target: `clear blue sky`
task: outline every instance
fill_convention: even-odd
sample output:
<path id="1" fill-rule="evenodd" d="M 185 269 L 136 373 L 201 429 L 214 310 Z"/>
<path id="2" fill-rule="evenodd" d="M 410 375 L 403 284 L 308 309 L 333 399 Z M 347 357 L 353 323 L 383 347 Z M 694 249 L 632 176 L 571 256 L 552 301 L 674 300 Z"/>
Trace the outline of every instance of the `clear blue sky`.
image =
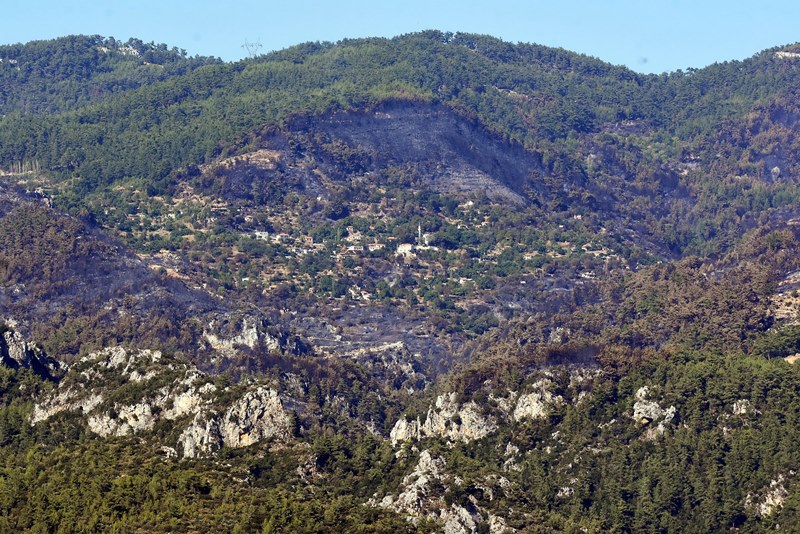
<path id="1" fill-rule="evenodd" d="M 261 53 L 308 41 L 335 41 L 347 37 L 392 36 L 427 29 L 491 34 L 511 42 L 528 42 L 560 47 L 598 57 L 615 64 L 623 64 L 641 72 L 664 72 L 689 67 L 701 67 L 717 61 L 743 59 L 766 48 L 800 41 L 800 2 L 783 0 L 752 2 L 705 0 L 527 0 L 462 1 L 448 0 L 338 0 L 324 1 L 301 0 L 136 0 L 17 0 L 0 7 L 0 45 L 74 34 L 98 34 L 123 40 L 133 37 L 186 49 L 189 54 L 214 55 L 230 61 L 247 55 L 242 45 L 247 41 L 262 44 Z"/>

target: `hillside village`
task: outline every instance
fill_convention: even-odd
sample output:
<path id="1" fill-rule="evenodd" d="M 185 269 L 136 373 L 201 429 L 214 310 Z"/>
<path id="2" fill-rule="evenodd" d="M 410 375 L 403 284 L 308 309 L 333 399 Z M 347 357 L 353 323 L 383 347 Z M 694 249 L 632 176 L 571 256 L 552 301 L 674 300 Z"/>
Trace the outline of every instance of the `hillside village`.
<path id="1" fill-rule="evenodd" d="M 220 197 L 209 196 L 187 184 L 174 197 L 148 196 L 133 183 L 97 193 L 91 203 L 96 203 L 99 225 L 120 228 L 123 239 L 139 250 L 154 269 L 163 269 L 170 276 L 195 280 L 199 286 L 216 280 L 215 292 L 226 292 L 257 289 L 268 298 L 304 297 L 320 303 L 348 300 L 393 301 L 412 307 L 422 302 L 433 303 L 448 320 L 480 308 L 486 326 L 526 311 L 498 301 L 487 309 L 483 304 L 493 299 L 479 295 L 513 284 L 523 293 L 537 294 L 542 288 L 540 281 L 548 279 L 571 285 L 592 282 L 600 272 L 629 267 L 626 259 L 614 251 L 614 244 L 605 229 L 595 232 L 580 214 L 558 224 L 524 228 L 500 222 L 513 213 L 506 207 L 484 199 L 464 200 L 456 204 L 438 195 L 428 199 L 438 209 L 424 206 L 409 215 L 399 209 L 409 201 L 387 196 L 379 203 L 353 202 L 347 216 L 334 220 L 325 215 L 331 201 L 291 193 L 280 203 L 257 206 L 239 202 L 235 207 Z M 187 260 L 205 270 L 203 276 L 187 268 Z M 377 194 L 390 195 L 385 188 L 376 187 Z M 211 245 L 221 253 L 207 254 Z"/>

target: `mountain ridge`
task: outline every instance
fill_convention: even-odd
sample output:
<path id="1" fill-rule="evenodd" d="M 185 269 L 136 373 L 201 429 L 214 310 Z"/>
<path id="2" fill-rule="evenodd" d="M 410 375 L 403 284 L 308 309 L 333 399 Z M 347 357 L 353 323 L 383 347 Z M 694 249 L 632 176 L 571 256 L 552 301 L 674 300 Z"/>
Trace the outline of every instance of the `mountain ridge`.
<path id="1" fill-rule="evenodd" d="M 0 528 L 10 531 L 81 524 L 89 531 L 120 530 L 452 532 L 761 531 L 800 526 L 798 366 L 788 363 L 800 350 L 800 247 L 796 86 L 800 78 L 794 45 L 769 49 L 745 60 L 663 75 L 642 75 L 577 53 L 474 35 L 428 31 L 404 36 L 305 44 L 230 64 L 157 45 L 85 36 L 0 48 L 0 335 Z"/>

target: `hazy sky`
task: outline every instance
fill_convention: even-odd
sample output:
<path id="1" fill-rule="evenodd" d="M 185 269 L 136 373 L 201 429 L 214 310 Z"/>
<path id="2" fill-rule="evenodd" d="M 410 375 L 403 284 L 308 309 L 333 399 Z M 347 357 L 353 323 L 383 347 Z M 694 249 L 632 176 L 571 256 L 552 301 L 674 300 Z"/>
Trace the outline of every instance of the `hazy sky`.
<path id="1" fill-rule="evenodd" d="M 243 43 L 261 43 L 261 53 L 308 41 L 335 41 L 347 37 L 392 36 L 427 29 L 491 34 L 511 42 L 528 42 L 561 47 L 601 58 L 615 64 L 624 64 L 640 72 L 664 72 L 689 67 L 701 67 L 717 61 L 746 58 L 766 48 L 800 41 L 800 2 L 783 0 L 751 2 L 707 0 L 527 0 L 460 1 L 452 0 L 333 0 L 329 1 L 295 0 L 267 1 L 235 0 L 105 0 L 21 0 L 0 7 L 0 45 L 74 34 L 98 34 L 123 40 L 133 37 L 186 49 L 189 54 L 214 55 L 230 61 L 247 55 Z"/>

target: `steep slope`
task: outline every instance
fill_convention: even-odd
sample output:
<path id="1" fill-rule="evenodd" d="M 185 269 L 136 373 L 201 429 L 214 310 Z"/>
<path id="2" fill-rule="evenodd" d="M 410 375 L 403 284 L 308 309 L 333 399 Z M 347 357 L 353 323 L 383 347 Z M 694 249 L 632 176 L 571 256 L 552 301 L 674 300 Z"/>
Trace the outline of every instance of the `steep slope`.
<path id="1" fill-rule="evenodd" d="M 335 45 L 307 44 L 234 65 L 211 65 L 158 82 L 79 110 L 33 121 L 12 115 L 3 120 L 2 165 L 26 162 L 62 172 L 78 169 L 88 188 L 125 176 L 142 176 L 155 181 L 166 177 L 176 166 L 210 161 L 226 144 L 265 123 L 276 123 L 300 110 L 316 114 L 338 109 L 355 109 L 393 97 L 408 97 L 439 101 L 468 116 L 476 117 L 487 127 L 529 147 L 540 147 L 556 154 L 567 133 L 598 131 L 604 124 L 636 119 L 669 131 L 710 132 L 724 119 L 747 111 L 755 102 L 779 95 L 796 82 L 797 70 L 792 60 L 776 58 L 771 50 L 745 61 L 714 66 L 685 75 L 643 77 L 592 58 L 535 45 L 513 45 L 485 36 L 425 32 L 388 39 L 347 40 Z M 99 66 L 75 56 L 74 60 L 90 73 Z M 52 48 L 61 57 L 70 58 L 57 41 Z M 43 129 L 60 132 L 59 136 L 38 136 Z M 140 54 L 160 49 L 145 46 Z M 732 105 L 708 104 L 733 101 Z"/>
<path id="2" fill-rule="evenodd" d="M 483 194 L 499 203 L 522 204 L 531 201 L 526 196 L 526 189 L 543 189 L 543 184 L 534 183 L 536 175 L 542 173 L 542 165 L 536 155 L 526 151 L 519 145 L 507 142 L 488 131 L 478 122 L 465 120 L 443 106 L 396 102 L 391 102 L 371 112 L 338 113 L 319 119 L 294 119 L 287 124 L 288 135 L 300 138 L 321 164 L 320 170 L 334 179 L 365 172 L 385 174 L 389 167 L 412 168 L 419 179 L 418 186 L 460 198 Z"/>

